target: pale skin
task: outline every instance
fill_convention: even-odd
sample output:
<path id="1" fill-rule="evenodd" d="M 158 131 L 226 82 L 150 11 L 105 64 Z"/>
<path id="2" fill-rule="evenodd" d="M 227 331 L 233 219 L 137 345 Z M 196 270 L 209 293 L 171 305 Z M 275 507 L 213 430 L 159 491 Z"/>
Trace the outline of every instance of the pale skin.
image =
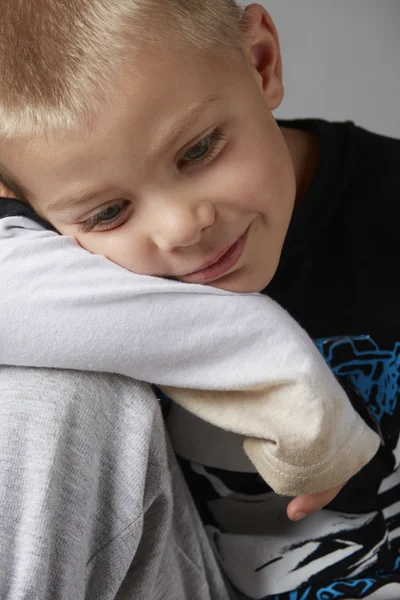
<path id="1" fill-rule="evenodd" d="M 246 34 L 243 39 L 243 57 L 236 62 L 223 50 L 216 56 L 180 52 L 171 44 L 170 52 L 157 57 L 145 48 L 135 67 L 135 78 L 124 73 L 113 87 L 114 95 L 93 128 L 5 144 L 3 161 L 37 213 L 54 225 L 61 234 L 72 236 L 87 250 L 104 256 L 132 272 L 205 284 L 237 292 L 258 292 L 268 285 L 275 273 L 295 202 L 299 202 L 312 177 L 318 154 L 317 141 L 308 133 L 278 127 L 271 112 L 279 106 L 283 97 L 282 69 L 278 35 L 269 14 L 263 7 L 254 4 L 246 8 Z M 239 261 L 225 272 L 200 281 L 198 271 L 223 249 L 235 243 L 246 231 L 248 235 Z M 295 498 L 287 505 L 287 516 L 296 520 L 321 509 L 342 490 L 343 484 L 325 492 Z M 171 143 L 167 144 L 179 118 L 204 100 L 204 106 Z"/>

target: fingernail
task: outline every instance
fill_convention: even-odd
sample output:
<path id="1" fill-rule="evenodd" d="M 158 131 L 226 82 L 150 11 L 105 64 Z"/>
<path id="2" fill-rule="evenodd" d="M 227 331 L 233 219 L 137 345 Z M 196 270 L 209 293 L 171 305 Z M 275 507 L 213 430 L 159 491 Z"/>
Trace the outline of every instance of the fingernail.
<path id="1" fill-rule="evenodd" d="M 302 512 L 296 512 L 293 518 L 294 521 L 298 521 L 302 519 L 307 516 L 306 513 Z"/>

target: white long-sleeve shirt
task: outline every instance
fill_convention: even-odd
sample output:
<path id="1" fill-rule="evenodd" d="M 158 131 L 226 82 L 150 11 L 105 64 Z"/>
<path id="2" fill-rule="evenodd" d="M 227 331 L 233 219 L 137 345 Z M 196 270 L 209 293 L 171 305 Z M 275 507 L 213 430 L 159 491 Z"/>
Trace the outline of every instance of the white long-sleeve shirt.
<path id="1" fill-rule="evenodd" d="M 178 403 L 206 421 L 244 436 L 244 449 L 262 476 L 277 493 L 295 495 L 322 491 L 348 480 L 373 457 L 379 445 L 379 438 L 353 409 L 345 393 L 323 360 L 311 339 L 286 312 L 268 297 L 258 294 L 238 294 L 214 288 L 133 274 L 102 257 L 83 250 L 73 238 L 58 235 L 23 217 L 8 217 L 0 220 L 0 364 L 113 372 L 159 385 Z"/>

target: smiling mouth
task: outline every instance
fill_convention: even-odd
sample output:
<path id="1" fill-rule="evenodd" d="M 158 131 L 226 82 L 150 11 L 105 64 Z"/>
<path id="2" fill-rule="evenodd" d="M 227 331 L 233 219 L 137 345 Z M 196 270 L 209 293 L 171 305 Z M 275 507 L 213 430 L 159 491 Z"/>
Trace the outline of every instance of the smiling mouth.
<path id="1" fill-rule="evenodd" d="M 222 254 L 205 264 L 201 269 L 188 274 L 179 278 L 182 282 L 193 283 L 201 283 L 218 278 L 225 274 L 236 265 L 242 255 L 246 245 L 249 229 L 248 227 L 245 232 L 238 239 L 233 245 L 222 251 Z"/>

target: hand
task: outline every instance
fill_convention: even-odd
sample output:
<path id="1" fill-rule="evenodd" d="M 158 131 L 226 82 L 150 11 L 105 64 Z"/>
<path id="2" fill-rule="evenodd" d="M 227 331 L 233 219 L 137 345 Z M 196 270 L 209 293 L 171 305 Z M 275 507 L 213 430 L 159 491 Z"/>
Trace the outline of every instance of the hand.
<path id="1" fill-rule="evenodd" d="M 346 483 L 343 483 L 329 490 L 319 493 L 307 495 L 299 496 L 293 499 L 289 504 L 287 508 L 287 517 L 293 521 L 299 520 L 302 518 L 318 511 L 331 502 L 342 489 Z"/>

